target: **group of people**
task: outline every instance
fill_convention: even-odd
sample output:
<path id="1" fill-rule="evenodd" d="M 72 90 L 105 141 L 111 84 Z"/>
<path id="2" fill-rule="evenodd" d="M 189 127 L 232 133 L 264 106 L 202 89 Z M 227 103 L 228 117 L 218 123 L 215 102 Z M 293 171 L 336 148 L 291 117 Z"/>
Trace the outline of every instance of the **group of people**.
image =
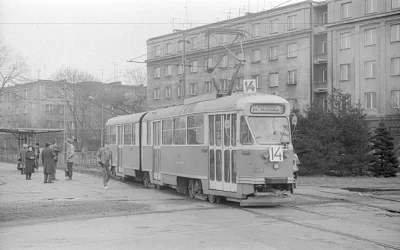
<path id="1" fill-rule="evenodd" d="M 21 175 L 26 174 L 26 180 L 31 180 L 32 174 L 35 170 L 39 171 L 39 161 L 40 157 L 43 165 L 44 183 L 53 183 L 53 181 L 58 181 L 56 174 L 58 159 L 59 150 L 57 144 L 55 140 L 53 140 L 52 143 L 46 142 L 45 147 L 41 151 L 39 143 L 36 143 L 35 147 L 24 144 L 22 149 L 19 154 L 18 164 L 18 168 L 21 172 Z M 67 166 L 65 170 L 66 180 L 72 180 L 73 166 L 75 150 L 72 139 L 67 139 L 67 156 L 66 158 Z"/>
<path id="2" fill-rule="evenodd" d="M 41 151 L 38 143 L 36 143 L 35 147 L 24 144 L 22 149 L 19 154 L 18 164 L 18 168 L 21 172 L 21 175 L 26 174 L 26 180 L 31 180 L 31 176 L 36 170 L 39 171 L 39 161 L 40 157 L 43 167 L 44 183 L 52 183 L 59 180 L 56 177 L 59 150 L 56 142 L 54 139 L 52 143 L 46 142 L 44 147 Z M 111 176 L 110 169 L 112 165 L 112 152 L 109 146 L 109 142 L 105 142 L 104 147 L 100 148 L 97 154 L 97 162 L 102 169 L 104 187 L 107 191 L 108 187 L 107 184 Z M 66 180 L 72 180 L 73 168 L 75 149 L 72 139 L 67 139 L 66 165 L 65 172 Z"/>

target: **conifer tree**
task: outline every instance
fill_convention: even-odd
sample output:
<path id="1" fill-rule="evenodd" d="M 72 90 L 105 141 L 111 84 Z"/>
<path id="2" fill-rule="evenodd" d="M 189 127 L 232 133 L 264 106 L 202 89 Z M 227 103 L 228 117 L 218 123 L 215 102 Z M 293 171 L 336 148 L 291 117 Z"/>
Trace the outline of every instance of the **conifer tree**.
<path id="1" fill-rule="evenodd" d="M 380 176 L 389 177 L 396 176 L 396 160 L 393 153 L 394 148 L 393 143 L 394 138 L 390 136 L 389 132 L 386 128 L 383 122 L 381 121 L 371 137 L 371 141 L 373 144 L 372 148 L 374 149 L 374 157 L 370 164 L 371 170 L 376 177 Z"/>

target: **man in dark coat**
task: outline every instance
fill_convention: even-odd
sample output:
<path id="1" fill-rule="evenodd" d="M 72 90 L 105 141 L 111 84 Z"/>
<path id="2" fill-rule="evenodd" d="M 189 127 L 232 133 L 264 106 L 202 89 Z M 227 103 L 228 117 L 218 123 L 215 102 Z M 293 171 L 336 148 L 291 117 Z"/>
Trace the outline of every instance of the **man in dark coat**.
<path id="1" fill-rule="evenodd" d="M 54 158 L 54 171 L 51 175 L 51 181 L 58 181 L 58 179 L 56 177 L 57 166 L 58 158 L 59 151 L 57 143 L 54 139 L 51 144 L 50 147 L 55 154 L 56 156 Z"/>
<path id="2" fill-rule="evenodd" d="M 51 178 L 51 174 L 54 172 L 54 168 L 55 162 L 54 160 L 55 154 L 51 148 L 49 147 L 50 145 L 50 143 L 46 142 L 45 147 L 42 151 L 41 154 L 42 162 L 43 166 L 44 178 L 44 183 L 53 183 Z"/>

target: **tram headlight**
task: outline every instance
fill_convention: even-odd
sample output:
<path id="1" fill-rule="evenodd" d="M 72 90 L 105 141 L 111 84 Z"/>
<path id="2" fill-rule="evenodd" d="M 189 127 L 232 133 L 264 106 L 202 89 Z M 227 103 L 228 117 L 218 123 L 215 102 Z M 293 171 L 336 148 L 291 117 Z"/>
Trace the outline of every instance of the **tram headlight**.
<path id="1" fill-rule="evenodd" d="M 275 163 L 274 162 L 273 167 L 275 170 L 279 169 L 279 164 L 278 163 Z"/>

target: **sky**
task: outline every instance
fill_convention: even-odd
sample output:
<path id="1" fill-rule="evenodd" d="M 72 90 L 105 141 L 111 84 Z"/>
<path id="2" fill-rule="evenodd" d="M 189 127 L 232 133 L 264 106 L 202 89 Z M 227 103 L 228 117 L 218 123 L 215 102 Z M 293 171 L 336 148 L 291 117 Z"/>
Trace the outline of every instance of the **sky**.
<path id="1" fill-rule="evenodd" d="M 133 57 L 138 61 L 146 61 L 146 56 L 136 58 L 147 53 L 146 41 L 150 38 L 171 33 L 173 29 L 185 29 L 186 19 L 193 27 L 224 20 L 244 15 L 245 11 L 255 12 L 269 9 L 286 2 L 290 4 L 300 1 L 275 0 L 271 1 L 263 0 L 157 0 L 29 0 L 0 0 L 0 39 L 16 53 L 20 53 L 26 58 L 31 71 L 30 76 L 31 80 L 42 79 L 50 79 L 53 74 L 62 67 L 77 68 L 93 75 L 103 82 L 122 81 L 125 71 L 135 68 L 145 67 L 145 64 L 126 62 Z"/>

